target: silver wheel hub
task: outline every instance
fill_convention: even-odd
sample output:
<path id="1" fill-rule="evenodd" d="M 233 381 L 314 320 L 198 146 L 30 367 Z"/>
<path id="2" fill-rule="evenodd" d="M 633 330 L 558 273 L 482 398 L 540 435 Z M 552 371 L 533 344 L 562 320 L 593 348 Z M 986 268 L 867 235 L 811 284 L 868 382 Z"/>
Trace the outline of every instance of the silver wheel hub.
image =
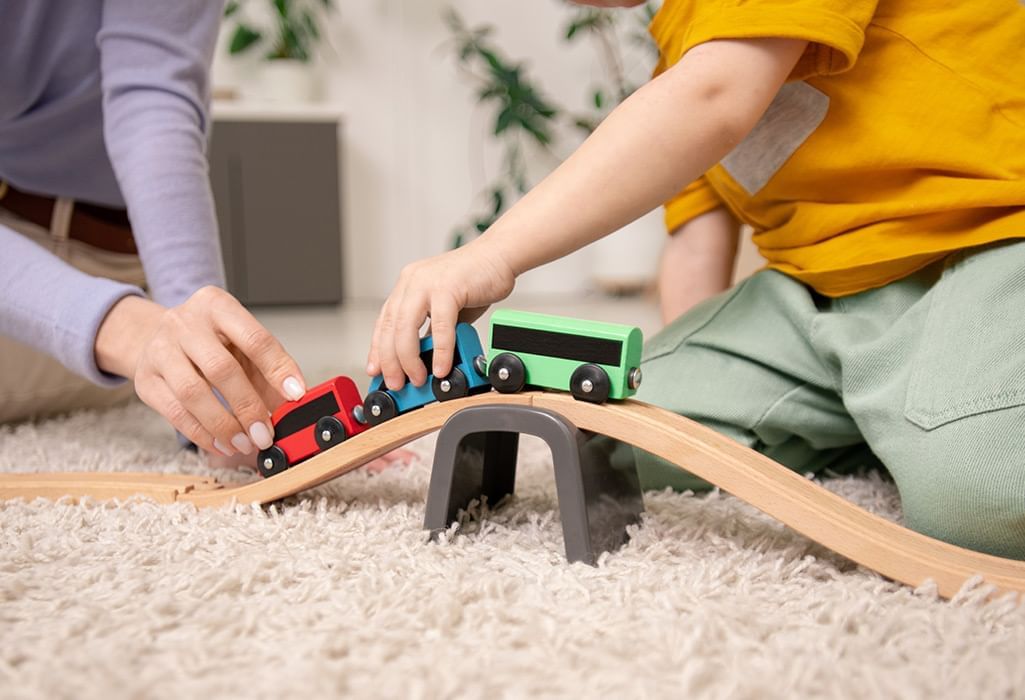
<path id="1" fill-rule="evenodd" d="M 642 372 L 640 368 L 633 368 L 630 372 L 628 376 L 628 384 L 631 389 L 636 389 L 640 386 L 642 379 Z"/>
<path id="2" fill-rule="evenodd" d="M 263 461 L 263 466 L 268 470 L 272 469 L 274 465 L 273 460 L 270 458 L 265 458 Z"/>
<path id="3" fill-rule="evenodd" d="M 581 388 L 584 393 L 589 393 L 593 391 L 594 387 L 593 382 L 588 379 L 584 379 L 581 384 Z"/>
<path id="4" fill-rule="evenodd" d="M 331 437 L 332 437 L 331 432 L 331 431 L 326 429 L 321 432 L 321 437 L 324 442 L 330 441 Z"/>
<path id="5" fill-rule="evenodd" d="M 442 392 L 447 393 L 451 391 L 452 386 L 450 380 L 444 380 L 440 382 L 440 387 Z"/>
<path id="6" fill-rule="evenodd" d="M 510 373 L 507 368 L 500 368 L 497 374 L 499 378 L 504 381 L 509 379 Z"/>
<path id="7" fill-rule="evenodd" d="M 378 405 L 373 405 L 371 408 L 371 414 L 376 417 L 379 417 L 381 414 L 381 407 Z"/>

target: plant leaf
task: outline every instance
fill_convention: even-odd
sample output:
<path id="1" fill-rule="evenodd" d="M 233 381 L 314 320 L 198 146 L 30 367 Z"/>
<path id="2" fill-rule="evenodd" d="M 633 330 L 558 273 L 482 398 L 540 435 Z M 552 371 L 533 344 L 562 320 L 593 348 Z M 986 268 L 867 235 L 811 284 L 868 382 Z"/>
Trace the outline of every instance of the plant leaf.
<path id="1" fill-rule="evenodd" d="M 541 145 L 547 145 L 551 142 L 551 138 L 547 130 L 542 126 L 526 120 L 519 120 L 524 129 L 530 133 Z"/>
<path id="2" fill-rule="evenodd" d="M 258 41 L 262 39 L 262 34 L 248 25 L 240 23 L 236 28 L 229 44 L 229 53 L 235 55 L 243 52 Z"/>
<path id="3" fill-rule="evenodd" d="M 493 214 L 496 218 L 503 211 L 504 207 L 503 189 L 497 186 L 492 192 Z"/>
<path id="4" fill-rule="evenodd" d="M 592 120 L 585 118 L 579 118 L 574 121 L 573 125 L 585 133 L 585 134 L 590 135 L 597 127 L 597 121 Z"/>
<path id="5" fill-rule="evenodd" d="M 302 21 L 309 36 L 315 40 L 319 38 L 319 31 L 314 17 L 308 10 L 304 10 L 302 14 Z"/>
<path id="6" fill-rule="evenodd" d="M 513 111 L 511 107 L 507 107 L 501 110 L 496 119 L 494 134 L 499 135 L 508 129 L 516 118 L 515 112 Z"/>

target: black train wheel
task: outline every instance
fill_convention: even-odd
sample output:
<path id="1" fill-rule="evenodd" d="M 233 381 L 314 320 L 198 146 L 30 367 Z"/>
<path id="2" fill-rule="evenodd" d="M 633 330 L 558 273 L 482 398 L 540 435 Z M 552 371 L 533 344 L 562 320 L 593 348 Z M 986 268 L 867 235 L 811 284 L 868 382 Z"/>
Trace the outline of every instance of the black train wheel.
<path id="1" fill-rule="evenodd" d="M 488 379 L 492 386 L 501 393 L 516 393 L 522 390 L 525 384 L 525 368 L 521 359 L 513 353 L 501 353 L 492 360 L 488 369 Z"/>
<path id="2" fill-rule="evenodd" d="M 369 393 L 364 402 L 364 417 L 367 423 L 372 426 L 378 425 L 396 416 L 398 412 L 396 404 L 394 400 L 387 392 L 379 390 Z"/>
<path id="3" fill-rule="evenodd" d="M 611 384 L 607 373 L 599 366 L 592 364 L 585 364 L 578 367 L 571 376 L 570 385 L 571 392 L 575 399 L 599 404 L 607 401 L 611 388 Z"/>
<path id="4" fill-rule="evenodd" d="M 315 428 L 315 440 L 318 446 L 321 450 L 325 450 L 344 441 L 347 437 L 347 433 L 344 425 L 339 419 L 334 416 L 326 416 L 317 421 Z"/>
<path id="5" fill-rule="evenodd" d="M 289 466 L 287 457 L 283 450 L 276 445 L 273 445 L 265 450 L 259 451 L 257 462 L 258 472 L 265 478 L 273 476 L 286 470 Z"/>
<path id="6" fill-rule="evenodd" d="M 443 378 L 433 377 L 432 382 L 432 392 L 435 398 L 439 401 L 444 401 L 467 396 L 469 392 L 469 388 L 467 379 L 463 372 L 457 368 L 453 368 L 449 375 Z"/>

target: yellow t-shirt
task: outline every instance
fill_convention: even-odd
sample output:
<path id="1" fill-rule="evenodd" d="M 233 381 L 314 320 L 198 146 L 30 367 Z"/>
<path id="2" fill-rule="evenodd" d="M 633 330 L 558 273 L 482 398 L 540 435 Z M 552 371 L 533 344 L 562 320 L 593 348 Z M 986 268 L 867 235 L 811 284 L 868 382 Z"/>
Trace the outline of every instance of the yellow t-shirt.
<path id="1" fill-rule="evenodd" d="M 833 297 L 850 294 L 897 280 L 957 249 L 1025 235 L 1025 5 L 1019 0 L 986 0 L 982 2 L 940 2 L 933 0 L 666 0 L 650 28 L 662 54 L 656 74 L 677 62 L 693 46 L 714 39 L 766 37 L 800 38 L 812 42 L 781 91 L 754 130 L 730 154 L 666 205 L 666 226 L 672 231 L 693 217 L 723 204 L 754 229 L 754 240 L 769 265 Z"/>

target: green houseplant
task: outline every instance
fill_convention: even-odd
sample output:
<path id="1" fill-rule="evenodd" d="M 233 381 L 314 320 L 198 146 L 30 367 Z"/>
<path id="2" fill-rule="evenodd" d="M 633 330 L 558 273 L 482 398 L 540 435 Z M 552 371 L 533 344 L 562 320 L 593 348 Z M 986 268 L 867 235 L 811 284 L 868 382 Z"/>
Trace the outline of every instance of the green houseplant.
<path id="1" fill-rule="evenodd" d="M 492 26 L 468 27 L 454 10 L 448 10 L 445 19 L 450 30 L 459 69 L 475 86 L 477 104 L 495 115 L 490 135 L 498 144 L 502 154 L 500 167 L 478 196 L 484 202 L 451 232 L 453 248 L 488 229 L 530 185 L 528 160 L 540 154 L 553 165 L 595 129 L 603 118 L 646 79 L 657 53 L 646 29 L 658 7 L 651 1 L 632 11 L 584 8 L 567 3 L 567 17 L 562 29 L 562 40 L 568 44 L 589 39 L 601 67 L 601 78 L 589 86 L 583 106 L 575 110 L 550 98 L 524 64 L 508 58 L 498 46 Z M 624 230 L 591 246 L 591 278 L 599 287 L 617 293 L 635 293 L 650 284 L 661 243 L 661 217 L 655 213 L 631 225 L 635 230 Z"/>
<path id="2" fill-rule="evenodd" d="M 580 110 L 573 110 L 552 100 L 522 63 L 509 59 L 497 45 L 494 26 L 468 27 L 456 11 L 450 8 L 446 11 L 445 20 L 451 32 L 459 69 L 475 87 L 477 105 L 491 109 L 494 116 L 492 136 L 502 148 L 501 168 L 483 190 L 484 206 L 455 228 L 451 244 L 456 247 L 487 229 L 519 195 L 530 187 L 526 159 L 528 149 L 539 150 L 552 158 L 555 163 L 561 160 L 558 152 L 567 131 L 584 137 L 593 131 L 608 112 L 631 94 L 638 85 L 630 78 L 625 55 L 628 45 L 640 46 L 649 54 L 654 48 L 644 29 L 656 10 L 655 3 L 646 3 L 639 11 L 629 12 L 571 6 L 562 34 L 564 41 L 569 44 L 587 37 L 592 40 L 602 66 L 603 79 L 590 88 L 585 107 Z"/>
<path id="3" fill-rule="evenodd" d="M 243 54 L 262 44 L 266 46 L 265 58 L 269 60 L 291 59 L 306 62 L 311 61 L 312 49 L 322 35 L 319 26 L 321 14 L 333 8 L 333 0 L 269 0 L 273 26 L 269 29 L 258 24 L 245 14 L 243 6 L 249 4 L 244 0 L 231 0 L 226 5 L 224 15 L 235 24 L 228 48 L 230 55 Z"/>
<path id="4" fill-rule="evenodd" d="M 230 55 L 238 57 L 261 53 L 264 60 L 258 69 L 264 86 L 265 97 L 290 101 L 301 101 L 311 99 L 316 91 L 315 74 L 311 66 L 315 55 L 315 49 L 323 35 L 321 24 L 334 5 L 334 0 L 229 0 L 225 8 L 225 20 L 232 26 L 227 48 Z"/>

